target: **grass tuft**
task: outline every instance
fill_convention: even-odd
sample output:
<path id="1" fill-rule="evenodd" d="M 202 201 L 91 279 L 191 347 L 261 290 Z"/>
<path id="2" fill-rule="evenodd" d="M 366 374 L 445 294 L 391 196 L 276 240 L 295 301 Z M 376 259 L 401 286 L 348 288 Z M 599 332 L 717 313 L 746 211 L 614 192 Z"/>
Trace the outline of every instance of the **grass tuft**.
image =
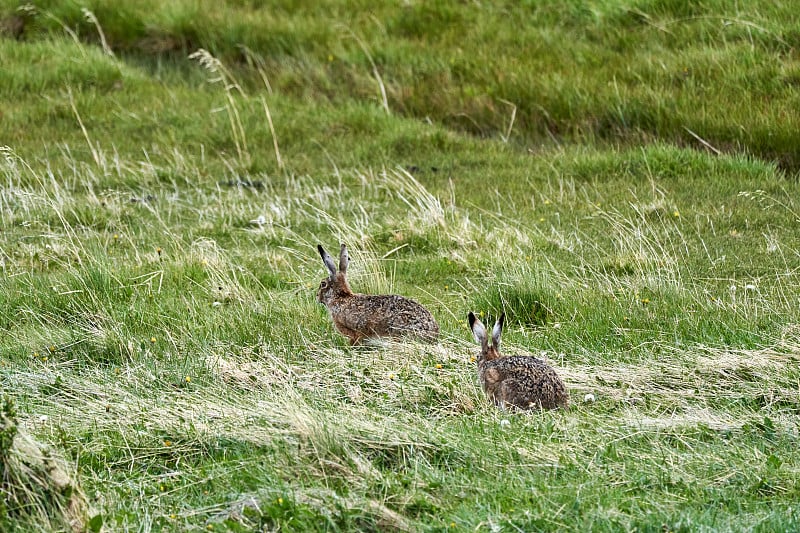
<path id="1" fill-rule="evenodd" d="M 4 395 L 0 417 L 0 468 L 2 475 L 0 490 L 3 495 L 3 502 L 0 508 L 0 520 L 13 525 L 15 530 L 21 530 L 27 527 L 39 529 L 56 530 L 86 531 L 89 526 L 94 531 L 99 530 L 98 524 L 102 524 L 102 519 L 89 519 L 90 512 L 86 497 L 64 459 L 32 438 L 19 424 L 14 404 L 9 396 Z"/>

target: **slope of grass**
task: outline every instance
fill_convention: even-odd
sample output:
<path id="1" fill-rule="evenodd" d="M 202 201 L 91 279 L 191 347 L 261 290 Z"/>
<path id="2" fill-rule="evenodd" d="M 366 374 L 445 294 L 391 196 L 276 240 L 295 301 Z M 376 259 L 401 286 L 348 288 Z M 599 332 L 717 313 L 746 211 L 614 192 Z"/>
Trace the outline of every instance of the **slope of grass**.
<path id="1" fill-rule="evenodd" d="M 186 2 L 113 4 L 52 1 L 19 11 L 16 2 L 2 2 L 0 105 L 0 384 L 17 405 L 20 427 L 66 456 L 90 502 L 86 523 L 109 530 L 662 530 L 797 530 L 798 311 L 800 300 L 800 187 L 795 176 L 797 14 L 788 5 L 757 3 L 735 10 L 726 3 L 594 2 L 381 6 L 351 2 L 327 5 Z M 443 328 L 437 344 L 396 343 L 350 348 L 313 296 L 324 270 L 314 247 L 350 245 L 352 286 L 358 291 L 403 293 L 429 306 Z M 504 350 L 546 357 L 566 380 L 574 406 L 567 412 L 522 414 L 496 411 L 478 389 L 466 313 L 470 309 L 489 319 L 507 312 Z M 0 530 L 44 527 L 21 513 L 3 511 Z"/>
<path id="2" fill-rule="evenodd" d="M 21 11 L 14 0 L 1 6 L 7 20 L 15 20 L 19 39 L 33 42 L 43 35 L 63 35 L 67 28 L 75 38 L 98 44 L 147 68 L 178 61 L 197 48 L 205 48 L 235 67 L 250 87 L 264 89 L 264 78 L 272 92 L 341 105 L 353 100 L 370 101 L 405 116 L 429 120 L 482 137 L 507 137 L 526 148 L 566 140 L 635 144 L 643 140 L 660 139 L 704 149 L 749 152 L 795 170 L 798 164 L 797 114 L 783 111 L 797 107 L 799 24 L 797 10 L 787 3 L 752 3 L 706 2 L 696 5 L 651 1 L 499 3 L 488 6 L 411 4 L 404 7 L 354 2 L 307 6 L 294 4 L 261 6 L 251 3 L 139 2 L 121 7 L 106 0 L 87 2 L 42 2 Z"/>

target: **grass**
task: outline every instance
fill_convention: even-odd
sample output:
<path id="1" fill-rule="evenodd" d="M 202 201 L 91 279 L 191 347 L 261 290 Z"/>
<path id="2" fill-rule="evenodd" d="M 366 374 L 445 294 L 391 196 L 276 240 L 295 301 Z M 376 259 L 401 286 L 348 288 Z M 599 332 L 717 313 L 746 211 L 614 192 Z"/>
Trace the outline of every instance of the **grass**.
<path id="1" fill-rule="evenodd" d="M 325 10 L 292 3 L 116 3 L 96 2 L 0 2 L 0 143 L 0 383 L 16 407 L 16 427 L 62 456 L 87 504 L 82 511 L 89 529 L 190 531 L 315 530 L 797 530 L 798 317 L 800 250 L 797 166 L 797 14 L 787 5 L 768 3 L 555 2 L 461 5 L 330 3 Z M 313 297 L 324 270 L 315 249 L 318 242 L 333 250 L 340 241 L 349 245 L 354 290 L 406 294 L 429 306 L 443 329 L 437 344 L 394 343 L 351 349 Z M 489 319 L 506 311 L 505 353 L 542 355 L 557 367 L 573 398 L 569 412 L 523 414 L 496 411 L 484 398 L 474 373 L 475 346 L 465 323 L 469 309 Z M 69 529 L 46 495 L 35 512 L 2 507 L 0 530 Z"/>

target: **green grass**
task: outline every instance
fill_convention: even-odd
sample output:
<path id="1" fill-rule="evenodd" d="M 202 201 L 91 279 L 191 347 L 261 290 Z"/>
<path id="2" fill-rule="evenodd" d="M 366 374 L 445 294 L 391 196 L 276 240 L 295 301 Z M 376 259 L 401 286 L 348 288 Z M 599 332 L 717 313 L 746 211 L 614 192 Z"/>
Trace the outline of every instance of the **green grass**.
<path id="1" fill-rule="evenodd" d="M 37 2 L 35 9 L 0 0 L 0 282 L 0 384 L 15 403 L 20 427 L 64 457 L 106 531 L 122 530 L 466 530 L 689 531 L 797 529 L 800 300 L 799 77 L 800 17 L 788 3 L 574 2 L 376 5 L 370 3 L 140 2 L 121 5 L 101 0 Z M 429 307 L 443 328 L 438 344 L 395 343 L 351 349 L 314 297 L 325 270 L 314 247 L 349 244 L 354 290 L 407 294 Z M 506 311 L 505 353 L 545 355 L 567 382 L 574 406 L 567 412 L 519 414 L 496 411 L 478 388 L 466 315 L 470 309 L 490 319 Z M 2 508 L 0 530 L 47 529 L 35 513 Z"/>

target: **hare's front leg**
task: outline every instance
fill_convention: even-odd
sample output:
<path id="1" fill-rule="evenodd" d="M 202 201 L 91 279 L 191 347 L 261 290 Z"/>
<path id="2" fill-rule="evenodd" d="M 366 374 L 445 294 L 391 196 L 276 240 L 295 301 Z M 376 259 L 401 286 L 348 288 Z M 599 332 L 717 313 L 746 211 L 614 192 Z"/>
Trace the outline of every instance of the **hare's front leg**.
<path id="1" fill-rule="evenodd" d="M 364 336 L 355 330 L 349 328 L 340 324 L 336 324 L 338 331 L 348 338 L 350 345 L 353 346 L 360 344 L 364 337 Z"/>

